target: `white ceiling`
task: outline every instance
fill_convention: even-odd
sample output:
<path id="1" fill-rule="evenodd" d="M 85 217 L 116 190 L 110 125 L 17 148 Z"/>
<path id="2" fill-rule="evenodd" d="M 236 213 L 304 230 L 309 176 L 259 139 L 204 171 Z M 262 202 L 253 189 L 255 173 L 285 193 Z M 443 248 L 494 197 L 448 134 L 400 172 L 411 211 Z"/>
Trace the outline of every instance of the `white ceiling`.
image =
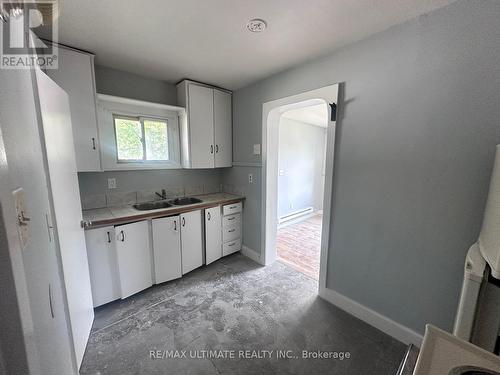
<path id="1" fill-rule="evenodd" d="M 326 102 L 322 104 L 319 104 L 287 111 L 282 114 L 282 117 L 293 120 L 301 122 L 326 128 L 328 124 L 328 114 Z"/>
<path id="2" fill-rule="evenodd" d="M 99 0 L 60 0 L 59 42 L 97 53 L 96 63 L 102 65 L 174 83 L 185 77 L 233 89 L 239 88 L 277 72 L 311 59 L 324 55 L 341 46 L 360 39 L 450 3 L 455 0 L 207 0 L 151 0 L 147 1 Z M 264 18 L 269 26 L 262 34 L 252 34 L 245 29 L 247 21 L 253 18 Z"/>

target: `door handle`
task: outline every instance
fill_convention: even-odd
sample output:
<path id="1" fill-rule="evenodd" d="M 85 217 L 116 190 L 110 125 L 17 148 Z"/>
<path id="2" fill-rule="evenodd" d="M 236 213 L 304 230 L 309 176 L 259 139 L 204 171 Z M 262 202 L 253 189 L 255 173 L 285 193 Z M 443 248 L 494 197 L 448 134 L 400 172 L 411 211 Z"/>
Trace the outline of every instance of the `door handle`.
<path id="1" fill-rule="evenodd" d="M 185 219 L 183 216 L 182 221 L 182 226 L 185 227 Z"/>
<path id="2" fill-rule="evenodd" d="M 209 222 L 211 219 L 211 215 L 209 211 L 207 214 L 207 218 Z"/>
<path id="3" fill-rule="evenodd" d="M 95 138 L 92 138 L 92 149 L 95 150 L 96 150 L 96 147 Z"/>
<path id="4" fill-rule="evenodd" d="M 124 242 L 125 237 L 124 234 L 123 230 L 120 232 L 122 237 L 121 241 Z"/>
<path id="5" fill-rule="evenodd" d="M 111 243 L 111 240 L 110 233 L 111 232 L 107 231 L 107 235 L 108 243 Z"/>
<path id="6" fill-rule="evenodd" d="M 49 283 L 48 289 L 49 305 L 51 317 L 54 318 L 55 316 L 53 307 L 52 296 L 51 284 Z"/>

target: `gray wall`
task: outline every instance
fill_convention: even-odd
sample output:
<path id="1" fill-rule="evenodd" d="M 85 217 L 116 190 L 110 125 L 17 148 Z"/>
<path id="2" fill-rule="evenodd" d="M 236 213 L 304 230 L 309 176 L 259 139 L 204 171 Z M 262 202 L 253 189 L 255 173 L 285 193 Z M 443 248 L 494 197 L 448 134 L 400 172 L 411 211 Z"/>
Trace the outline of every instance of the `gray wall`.
<path id="1" fill-rule="evenodd" d="M 252 144 L 261 142 L 262 103 L 337 82 L 345 82 L 337 133 L 334 189 L 327 282 L 328 287 L 422 334 L 427 321 L 449 330 L 454 319 L 463 273 L 464 258 L 469 246 L 478 238 L 496 143 L 500 142 L 500 2 L 493 0 L 473 1 L 461 0 L 449 6 L 418 18 L 341 49 L 333 54 L 276 75 L 234 93 L 234 161 L 246 163 L 260 162 L 260 156 L 252 155 Z M 261 199 L 259 189 L 249 189 L 246 208 L 253 212 L 245 217 L 244 244 L 260 252 L 261 205 L 249 208 L 250 203 Z M 246 170 L 253 169 L 256 185 L 261 181 L 260 167 L 237 167 L 226 175 L 226 183 L 247 187 Z"/>
<path id="2" fill-rule="evenodd" d="M 278 178 L 278 217 L 282 217 L 307 208 L 312 207 L 316 210 L 322 210 L 323 186 L 323 173 L 324 149 L 326 133 L 326 129 L 321 127 L 281 117 L 279 125 L 279 166 L 280 174 Z"/>
<path id="3" fill-rule="evenodd" d="M 95 65 L 96 89 L 98 93 L 118 96 L 147 101 L 172 105 L 177 105 L 177 99 L 176 86 L 166 82 L 148 78 L 107 67 Z"/>

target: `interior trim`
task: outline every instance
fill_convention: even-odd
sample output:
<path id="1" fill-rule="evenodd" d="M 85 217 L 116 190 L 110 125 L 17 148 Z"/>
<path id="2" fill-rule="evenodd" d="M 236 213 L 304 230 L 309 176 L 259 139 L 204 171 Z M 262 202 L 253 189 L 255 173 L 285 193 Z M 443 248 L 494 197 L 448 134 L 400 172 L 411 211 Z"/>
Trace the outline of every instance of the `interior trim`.
<path id="1" fill-rule="evenodd" d="M 423 336 L 407 327 L 400 324 L 381 314 L 370 309 L 331 289 L 325 288 L 320 288 L 319 295 L 321 298 L 361 320 L 378 329 L 392 337 L 406 344 L 412 344 L 420 348 L 423 338 Z"/>

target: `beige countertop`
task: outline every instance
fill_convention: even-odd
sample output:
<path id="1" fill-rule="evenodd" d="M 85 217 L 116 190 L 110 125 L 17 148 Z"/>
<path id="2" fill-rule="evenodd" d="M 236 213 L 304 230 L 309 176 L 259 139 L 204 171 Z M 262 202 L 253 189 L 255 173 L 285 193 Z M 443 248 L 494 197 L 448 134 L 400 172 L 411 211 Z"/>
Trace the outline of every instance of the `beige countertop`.
<path id="1" fill-rule="evenodd" d="M 233 194 L 225 193 L 214 193 L 212 194 L 198 195 L 194 197 L 201 199 L 201 203 L 182 206 L 174 206 L 170 207 L 145 211 L 140 211 L 134 208 L 130 205 L 83 210 L 83 219 L 86 224 L 85 230 L 104 226 L 122 224 L 139 220 L 149 219 L 180 214 L 185 212 L 212 207 L 220 205 L 242 202 L 246 197 Z"/>

